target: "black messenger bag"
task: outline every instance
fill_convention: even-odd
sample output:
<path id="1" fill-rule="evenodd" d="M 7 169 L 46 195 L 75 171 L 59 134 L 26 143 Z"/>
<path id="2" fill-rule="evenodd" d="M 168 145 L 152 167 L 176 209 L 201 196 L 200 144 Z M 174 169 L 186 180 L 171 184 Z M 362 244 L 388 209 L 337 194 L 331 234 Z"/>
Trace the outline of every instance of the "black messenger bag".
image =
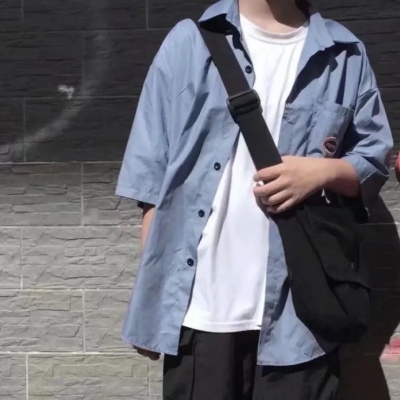
<path id="1" fill-rule="evenodd" d="M 360 256 L 359 222 L 366 222 L 366 212 L 358 199 L 356 208 L 351 207 L 349 199 L 343 201 L 337 197 L 329 203 L 320 192 L 288 212 L 270 216 L 277 224 L 283 244 L 294 307 L 298 318 L 318 337 L 330 342 L 342 344 L 358 341 L 367 329 L 370 317 L 370 289 L 365 276 L 365 267 Z M 213 61 L 219 72 L 228 94 L 227 105 L 244 138 L 257 171 L 283 162 L 263 117 L 259 98 L 256 92 L 250 88 L 242 70 L 224 34 L 208 30 L 202 26 L 198 26 Z"/>

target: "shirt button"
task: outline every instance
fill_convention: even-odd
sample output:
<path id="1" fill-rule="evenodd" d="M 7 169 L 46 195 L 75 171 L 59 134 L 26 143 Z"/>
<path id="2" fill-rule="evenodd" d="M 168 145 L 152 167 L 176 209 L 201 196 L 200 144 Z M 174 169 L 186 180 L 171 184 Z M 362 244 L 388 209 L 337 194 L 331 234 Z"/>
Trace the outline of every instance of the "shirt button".
<path id="1" fill-rule="evenodd" d="M 219 163 L 215 163 L 214 165 L 214 169 L 217 171 L 221 169 L 221 164 Z"/>
<path id="2" fill-rule="evenodd" d="M 199 210 L 198 215 L 201 219 L 202 218 L 205 216 L 205 212 L 203 210 Z"/>
<path id="3" fill-rule="evenodd" d="M 187 260 L 187 265 L 191 267 L 194 265 L 194 260 L 190 258 Z"/>
<path id="4" fill-rule="evenodd" d="M 245 69 L 246 73 L 247 73 L 249 74 L 253 72 L 253 70 L 252 66 L 248 65 L 248 67 L 247 65 Z"/>

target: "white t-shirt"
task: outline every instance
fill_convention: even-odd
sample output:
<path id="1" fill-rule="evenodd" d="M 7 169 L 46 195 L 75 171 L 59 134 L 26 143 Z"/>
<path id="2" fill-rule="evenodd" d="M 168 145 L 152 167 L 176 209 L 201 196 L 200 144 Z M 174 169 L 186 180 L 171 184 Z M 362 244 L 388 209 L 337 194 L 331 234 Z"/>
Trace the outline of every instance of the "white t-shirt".
<path id="1" fill-rule="evenodd" d="M 243 138 L 240 134 L 231 157 L 225 169 L 212 206 L 212 212 L 208 220 L 198 248 L 198 265 L 190 303 L 183 325 L 196 330 L 225 333 L 260 329 L 263 316 L 266 286 L 266 275 L 269 247 L 269 221 L 257 205 L 253 193 L 255 168 Z M 264 116 L 276 143 L 278 141 L 285 104 L 295 81 L 298 64 L 308 30 L 305 26 L 287 34 L 274 34 L 263 30 L 241 16 L 241 24 L 244 36 L 252 61 L 256 78 L 254 88 L 259 93 Z"/>

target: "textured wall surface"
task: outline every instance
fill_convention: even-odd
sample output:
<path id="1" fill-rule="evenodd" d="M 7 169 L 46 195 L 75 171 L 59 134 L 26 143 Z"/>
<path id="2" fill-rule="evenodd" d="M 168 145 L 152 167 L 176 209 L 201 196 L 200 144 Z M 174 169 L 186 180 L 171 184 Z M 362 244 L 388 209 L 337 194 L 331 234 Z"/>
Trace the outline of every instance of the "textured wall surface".
<path id="1" fill-rule="evenodd" d="M 121 323 L 138 265 L 140 215 L 133 203 L 114 197 L 115 184 L 137 100 L 147 68 L 158 46 L 170 27 L 180 19 L 199 15 L 206 3 L 198 0 L 0 0 L 0 400 L 87 400 L 114 399 L 161 400 L 160 364 L 149 363 L 136 355 L 120 341 Z M 375 207 L 373 215 L 375 224 L 365 232 L 375 286 L 374 325 L 363 344 L 346 352 L 345 372 L 347 400 L 389 400 L 400 400 L 400 261 L 398 227 L 400 222 L 400 189 L 393 177 L 382 193 L 382 202 Z M 398 148 L 400 144 L 400 0 L 321 0 L 320 5 L 326 15 L 342 20 L 365 41 L 378 77 Z"/>

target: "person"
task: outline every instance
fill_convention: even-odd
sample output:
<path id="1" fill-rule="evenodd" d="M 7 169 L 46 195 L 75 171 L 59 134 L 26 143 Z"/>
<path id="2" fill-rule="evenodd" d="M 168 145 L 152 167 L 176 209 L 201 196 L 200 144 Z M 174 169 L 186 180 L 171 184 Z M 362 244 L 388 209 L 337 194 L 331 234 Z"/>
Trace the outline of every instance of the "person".
<path id="1" fill-rule="evenodd" d="M 375 198 L 388 176 L 387 158 L 392 145 L 392 137 L 376 81 L 362 42 L 341 24 L 322 17 L 310 3 L 292 0 L 222 0 L 207 9 L 199 23 L 224 32 L 250 84 L 259 94 L 264 116 L 284 161 L 279 166 L 256 171 L 244 141 L 226 106 L 226 91 L 194 20 L 182 20 L 167 35 L 151 66 L 142 91 L 121 169 L 116 191 L 117 195 L 137 200 L 143 211 L 142 237 L 143 247 L 139 271 L 123 328 L 123 340 L 135 347 L 140 354 L 154 360 L 164 355 L 163 400 L 246 400 L 250 399 L 289 400 L 324 400 L 337 399 L 340 373 L 338 345 L 315 336 L 297 317 L 294 309 L 282 245 L 276 224 L 263 213 L 261 202 L 271 214 L 284 212 L 321 189 L 349 197 L 361 197 L 366 206 Z"/>

